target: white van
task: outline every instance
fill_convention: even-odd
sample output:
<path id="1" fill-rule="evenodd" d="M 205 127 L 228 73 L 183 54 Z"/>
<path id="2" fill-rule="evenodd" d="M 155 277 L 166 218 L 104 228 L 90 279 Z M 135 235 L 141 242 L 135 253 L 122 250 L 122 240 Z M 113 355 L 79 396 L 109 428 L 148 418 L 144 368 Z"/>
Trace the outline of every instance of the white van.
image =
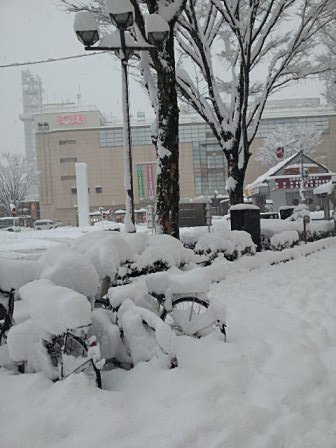
<path id="1" fill-rule="evenodd" d="M 11 232 L 20 232 L 21 230 L 21 228 L 19 222 L 19 218 L 17 217 L 1 217 L 0 220 L 0 230 L 3 230 Z"/>
<path id="2" fill-rule="evenodd" d="M 35 230 L 46 230 L 55 228 L 56 226 L 54 222 L 54 221 L 47 219 L 41 219 L 43 220 L 38 220 L 34 222 L 33 226 Z"/>

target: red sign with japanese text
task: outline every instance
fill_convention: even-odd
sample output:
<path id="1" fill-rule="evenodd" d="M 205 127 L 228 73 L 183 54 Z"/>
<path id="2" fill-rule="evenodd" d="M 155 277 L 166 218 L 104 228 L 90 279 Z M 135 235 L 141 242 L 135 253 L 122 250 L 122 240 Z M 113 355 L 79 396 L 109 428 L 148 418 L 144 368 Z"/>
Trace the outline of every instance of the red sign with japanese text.
<path id="1" fill-rule="evenodd" d="M 63 114 L 57 116 L 56 119 L 57 124 L 63 126 L 68 126 L 79 125 L 85 122 L 87 118 L 85 114 Z"/>
<path id="2" fill-rule="evenodd" d="M 300 189 L 301 183 L 301 177 L 299 176 L 292 177 L 280 178 L 275 179 L 275 189 Z M 315 188 L 322 184 L 329 182 L 332 176 L 321 176 L 315 175 L 317 176 L 309 176 L 309 178 L 304 180 L 304 188 Z"/>

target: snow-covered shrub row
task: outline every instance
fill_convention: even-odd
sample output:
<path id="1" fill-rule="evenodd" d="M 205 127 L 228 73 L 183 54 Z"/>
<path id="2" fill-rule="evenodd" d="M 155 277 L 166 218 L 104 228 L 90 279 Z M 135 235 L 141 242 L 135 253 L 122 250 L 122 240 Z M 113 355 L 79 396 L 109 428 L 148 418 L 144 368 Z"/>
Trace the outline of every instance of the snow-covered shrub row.
<path id="1" fill-rule="evenodd" d="M 199 255 L 207 255 L 209 262 L 219 256 L 223 256 L 228 260 L 232 261 L 245 254 L 255 254 L 256 250 L 256 246 L 253 242 L 250 234 L 244 231 L 218 231 L 214 232 L 208 233 L 200 237 L 194 248 L 195 253 Z"/>
<path id="2" fill-rule="evenodd" d="M 141 275 L 169 269 L 172 267 L 182 267 L 186 264 L 193 261 L 194 257 L 194 254 L 192 250 L 184 247 L 180 241 L 168 235 L 147 235 L 145 249 L 140 253 L 136 253 L 133 259 L 133 263 L 130 264 L 127 270 L 124 274 L 129 275 Z M 121 276 L 124 272 L 120 272 Z"/>
<path id="3" fill-rule="evenodd" d="M 324 249 L 332 247 L 336 247 L 336 238 L 331 237 L 301 245 L 295 246 L 293 248 L 285 249 L 281 251 L 264 251 L 256 253 L 254 257 L 242 257 L 232 263 L 224 259 L 217 258 L 211 265 L 202 268 L 200 267 L 193 270 L 193 271 L 196 276 L 198 271 L 200 271 L 209 278 L 210 282 L 213 283 L 221 281 L 234 274 L 238 276 L 243 275 L 244 272 L 256 269 L 261 269 L 267 266 L 290 261 L 298 258 L 304 256 L 304 257 Z"/>
<path id="4" fill-rule="evenodd" d="M 57 285 L 69 287 L 93 300 L 98 293 L 103 279 L 108 276 L 113 281 L 118 275 L 143 274 L 169 268 L 174 266 L 180 267 L 192 260 L 194 255 L 192 251 L 185 248 L 181 242 L 172 237 L 164 235 L 128 234 L 113 234 L 103 231 L 96 231 L 85 234 L 74 240 L 68 245 L 62 244 L 47 249 L 39 260 L 34 261 L 0 258 L 0 289 L 7 291 L 19 288 L 28 282 L 39 279 L 49 279 Z"/>
<path id="5" fill-rule="evenodd" d="M 297 231 L 284 231 L 274 235 L 270 238 L 270 243 L 272 251 L 273 250 L 282 250 L 290 248 L 299 243 L 299 235 Z"/>
<path id="6" fill-rule="evenodd" d="M 271 238 L 276 235 L 286 231 L 295 231 L 298 233 L 300 241 L 304 241 L 303 220 L 301 219 L 295 221 L 285 220 L 281 220 L 261 219 L 261 235 L 262 249 L 267 250 L 272 249 Z M 311 242 L 324 238 L 331 237 L 334 233 L 334 223 L 332 220 L 328 221 L 320 220 L 322 221 L 312 221 L 307 224 L 307 240 Z"/>

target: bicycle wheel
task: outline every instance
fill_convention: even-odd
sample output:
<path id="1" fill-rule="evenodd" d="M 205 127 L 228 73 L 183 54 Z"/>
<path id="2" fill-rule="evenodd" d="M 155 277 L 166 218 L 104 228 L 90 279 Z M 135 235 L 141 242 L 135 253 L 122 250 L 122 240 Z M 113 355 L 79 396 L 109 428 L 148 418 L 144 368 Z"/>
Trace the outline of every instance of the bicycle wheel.
<path id="1" fill-rule="evenodd" d="M 207 314 L 207 310 L 210 304 L 205 300 L 195 297 L 189 296 L 191 297 L 183 297 L 173 300 L 172 305 L 172 311 L 168 312 L 165 308 L 161 315 L 162 319 L 169 324 L 178 335 L 183 334 L 191 336 L 200 337 L 205 335 L 214 330 L 213 328 L 214 320 Z"/>
<path id="2" fill-rule="evenodd" d="M 62 357 L 62 371 L 60 375 L 62 379 L 66 378 L 70 375 L 74 373 L 85 373 L 90 379 L 94 380 L 97 387 L 101 389 L 102 385 L 101 374 L 99 369 L 97 369 L 92 359 L 88 355 L 88 350 L 85 342 L 83 339 L 70 334 L 68 334 L 66 338 L 64 350 Z"/>

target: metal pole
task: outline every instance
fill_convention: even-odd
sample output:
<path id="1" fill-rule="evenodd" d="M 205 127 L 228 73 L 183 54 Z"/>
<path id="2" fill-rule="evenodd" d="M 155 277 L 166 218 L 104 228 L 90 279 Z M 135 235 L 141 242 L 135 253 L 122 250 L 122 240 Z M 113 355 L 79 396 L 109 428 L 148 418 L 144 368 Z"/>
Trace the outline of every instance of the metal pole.
<path id="1" fill-rule="evenodd" d="M 120 57 L 121 61 L 122 83 L 123 128 L 124 142 L 124 182 L 126 193 L 126 210 L 125 221 L 126 231 L 129 233 L 133 233 L 136 231 L 134 215 L 134 203 L 133 180 L 131 145 L 131 132 L 130 128 L 129 105 L 128 66 L 128 59 L 126 51 L 127 51 L 125 41 L 125 31 L 120 29 L 120 34 L 121 50 Z"/>
<path id="2" fill-rule="evenodd" d="M 300 163 L 301 167 L 300 169 L 301 175 L 300 190 L 300 194 L 301 202 L 304 203 L 305 203 L 306 199 L 304 191 L 305 191 L 304 183 L 304 179 L 303 156 L 303 151 L 304 150 L 300 149 Z"/>

